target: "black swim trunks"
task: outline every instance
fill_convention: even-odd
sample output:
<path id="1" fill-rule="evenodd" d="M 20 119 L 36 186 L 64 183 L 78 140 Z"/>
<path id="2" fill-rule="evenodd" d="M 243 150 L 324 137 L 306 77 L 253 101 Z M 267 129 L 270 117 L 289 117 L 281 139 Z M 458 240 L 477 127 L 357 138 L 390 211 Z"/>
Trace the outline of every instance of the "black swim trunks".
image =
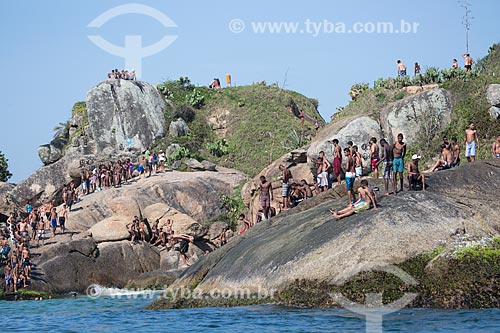
<path id="1" fill-rule="evenodd" d="M 183 254 L 187 253 L 189 246 L 189 241 L 185 239 L 182 239 L 181 243 L 180 241 L 180 246 L 179 251 L 182 255 Z"/>

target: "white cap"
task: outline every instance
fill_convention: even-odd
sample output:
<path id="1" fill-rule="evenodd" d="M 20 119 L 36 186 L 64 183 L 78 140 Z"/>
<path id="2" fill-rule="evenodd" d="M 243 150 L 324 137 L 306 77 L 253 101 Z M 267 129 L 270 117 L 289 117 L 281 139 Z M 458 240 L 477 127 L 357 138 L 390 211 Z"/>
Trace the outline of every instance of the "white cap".
<path id="1" fill-rule="evenodd" d="M 419 155 L 415 154 L 412 156 L 412 160 L 420 159 L 422 157 Z"/>

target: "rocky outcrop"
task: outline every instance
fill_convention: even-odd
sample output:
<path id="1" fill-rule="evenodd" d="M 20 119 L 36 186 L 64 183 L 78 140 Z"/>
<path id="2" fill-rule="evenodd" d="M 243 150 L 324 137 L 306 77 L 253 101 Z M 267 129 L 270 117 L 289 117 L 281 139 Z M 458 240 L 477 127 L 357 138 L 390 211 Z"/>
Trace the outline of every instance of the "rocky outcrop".
<path id="1" fill-rule="evenodd" d="M 91 237 L 96 243 L 105 242 L 125 240 L 130 237 L 126 226 L 132 221 L 131 216 L 112 216 L 101 221 L 97 223 L 90 228 L 87 235 Z"/>
<path id="2" fill-rule="evenodd" d="M 169 136 L 175 137 L 186 136 L 190 135 L 191 132 L 188 126 L 185 121 L 181 118 L 180 118 L 175 121 L 172 121 L 169 126 Z"/>
<path id="3" fill-rule="evenodd" d="M 470 237 L 500 236 L 499 202 L 494 201 L 484 204 L 484 197 L 494 197 L 500 189 L 500 160 L 483 160 L 454 169 L 435 173 L 428 176 L 428 192 L 404 192 L 394 196 L 380 198 L 380 208 L 348 217 L 336 222 L 327 209 L 340 209 L 345 207 L 346 200 L 329 200 L 321 204 L 293 212 L 293 209 L 255 227 L 233 240 L 227 245 L 203 258 L 187 270 L 174 287 L 197 285 L 196 292 L 208 293 L 215 288 L 237 290 L 242 288 L 256 292 L 263 289 L 283 290 L 297 281 L 314 281 L 328 285 L 340 284 L 362 271 L 376 270 L 383 265 L 392 265 L 404 262 L 454 241 L 452 231 L 464 229 Z M 463 290 L 454 290 L 458 296 Z"/>
<path id="4" fill-rule="evenodd" d="M 87 93 L 87 110 L 91 135 L 97 153 L 109 148 L 114 150 L 133 149 L 141 151 L 149 146 L 158 138 L 164 136 L 164 103 L 163 99 L 155 87 L 148 83 L 140 81 L 108 80 L 97 85 Z"/>
<path id="5" fill-rule="evenodd" d="M 413 145 L 429 141 L 448 126 L 451 120 L 452 109 L 448 93 L 443 89 L 437 88 L 413 95 L 390 105 L 380 112 L 379 120 L 366 116 L 352 116 L 330 124 L 315 137 L 308 150 L 308 155 L 316 158 L 320 151 L 324 151 L 327 158 L 331 161 L 333 160 L 333 150 L 332 139 L 338 139 L 340 146 L 344 148 L 348 141 L 353 141 L 362 155 L 364 168 L 369 166 L 369 147 L 368 143 L 371 137 L 379 138 L 385 138 L 390 142 L 395 142 L 398 133 L 403 133 L 405 142 L 409 145 Z"/>
<path id="6" fill-rule="evenodd" d="M 487 97 L 488 101 L 491 106 L 489 110 L 490 115 L 494 119 L 499 119 L 500 117 L 500 84 L 491 84 L 488 86 L 487 93 Z"/>
<path id="7" fill-rule="evenodd" d="M 57 144 L 57 143 L 53 141 L 49 144 L 42 145 L 37 148 L 38 155 L 43 164 L 46 165 L 53 163 L 60 159 L 63 155 L 63 152 L 62 152 L 64 145 Z"/>
<path id="8" fill-rule="evenodd" d="M 159 252 L 145 243 L 132 244 L 128 241 L 112 242 L 107 242 L 96 244 L 92 238 L 87 238 L 76 241 L 72 241 L 55 246 L 41 255 L 37 269 L 37 275 L 44 278 L 37 278 L 34 284 L 36 288 L 56 293 L 63 293 L 71 291 L 84 291 L 93 284 L 107 286 L 124 287 L 130 279 L 134 278 L 143 273 L 159 269 Z"/>

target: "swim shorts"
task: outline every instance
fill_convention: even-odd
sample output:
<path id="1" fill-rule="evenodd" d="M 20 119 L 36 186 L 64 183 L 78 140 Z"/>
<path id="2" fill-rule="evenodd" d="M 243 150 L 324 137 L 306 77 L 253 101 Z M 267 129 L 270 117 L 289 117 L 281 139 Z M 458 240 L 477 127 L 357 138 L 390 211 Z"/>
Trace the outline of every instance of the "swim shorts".
<path id="1" fill-rule="evenodd" d="M 475 141 L 470 142 L 472 143 L 466 143 L 466 149 L 465 156 L 467 157 L 471 157 L 469 156 L 475 157 L 476 155 L 476 145 Z"/>
<path id="2" fill-rule="evenodd" d="M 404 171 L 404 162 L 402 158 L 400 157 L 398 158 L 394 158 L 393 163 L 393 170 L 394 172 L 398 172 L 403 173 Z"/>

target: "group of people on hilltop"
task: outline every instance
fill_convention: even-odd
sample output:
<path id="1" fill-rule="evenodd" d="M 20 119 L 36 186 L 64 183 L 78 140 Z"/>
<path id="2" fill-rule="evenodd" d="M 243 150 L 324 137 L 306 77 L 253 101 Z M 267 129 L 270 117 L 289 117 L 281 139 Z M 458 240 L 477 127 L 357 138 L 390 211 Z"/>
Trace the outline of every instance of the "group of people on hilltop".
<path id="1" fill-rule="evenodd" d="M 472 66 L 475 62 L 473 58 L 471 57 L 469 53 L 466 53 L 462 55 L 462 56 L 464 60 L 464 71 L 471 71 L 472 67 Z M 398 77 L 403 77 L 407 75 L 407 69 L 405 64 L 399 59 L 397 61 L 397 73 Z M 415 61 L 414 68 L 414 76 L 421 74 L 421 67 L 419 63 Z M 458 61 L 457 59 L 453 59 L 451 69 L 459 69 Z"/>
<path id="2" fill-rule="evenodd" d="M 131 80 L 135 81 L 136 79 L 136 74 L 134 69 L 133 69 L 130 71 L 122 69 L 120 72 L 118 69 L 113 69 L 112 71 L 108 73 L 107 77 L 109 78 L 107 79 L 114 79 Z"/>

